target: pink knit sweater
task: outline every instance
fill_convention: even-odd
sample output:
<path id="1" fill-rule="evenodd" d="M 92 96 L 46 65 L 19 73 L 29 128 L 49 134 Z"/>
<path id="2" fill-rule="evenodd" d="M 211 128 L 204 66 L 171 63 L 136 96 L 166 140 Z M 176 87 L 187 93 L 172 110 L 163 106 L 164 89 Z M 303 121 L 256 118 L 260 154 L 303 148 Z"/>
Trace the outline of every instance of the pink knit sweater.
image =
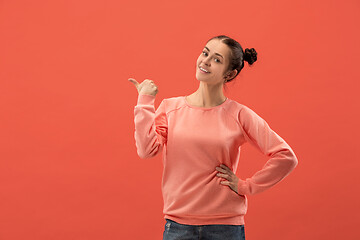
<path id="1" fill-rule="evenodd" d="M 288 144 L 275 132 L 270 128 L 266 121 L 248 107 L 228 98 L 225 102 L 217 106 L 205 108 L 190 105 L 183 96 L 163 99 L 156 111 L 154 106 L 155 96 L 140 93 L 134 111 L 135 132 L 134 134 L 137 151 L 140 158 L 148 158 L 153 157 L 162 151 L 163 170 L 162 183 L 162 190 L 164 205 L 163 211 L 164 217 L 182 224 L 200 225 L 211 224 L 223 224 L 240 225 L 244 224 L 244 216 L 247 211 L 247 195 L 257 194 L 273 186 L 289 174 L 298 164 L 297 158 Z M 236 173 L 242 145 L 247 141 L 270 158 L 263 167 L 250 178 L 239 180 L 238 189 L 238 194 L 228 186 L 219 183 L 226 179 L 215 176 L 219 172 L 215 169 L 223 163 Z"/>

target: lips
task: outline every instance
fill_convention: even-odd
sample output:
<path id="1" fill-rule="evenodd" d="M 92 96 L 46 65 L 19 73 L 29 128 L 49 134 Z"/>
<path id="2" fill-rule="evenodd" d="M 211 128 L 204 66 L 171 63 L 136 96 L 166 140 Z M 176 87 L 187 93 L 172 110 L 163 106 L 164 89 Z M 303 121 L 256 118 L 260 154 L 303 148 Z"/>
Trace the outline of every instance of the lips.
<path id="1" fill-rule="evenodd" d="M 211 73 L 208 71 L 209 70 L 200 66 L 199 66 L 199 70 L 204 73 Z M 206 70 L 207 72 L 203 71 L 202 69 Z M 202 69 L 201 69 L 202 68 Z"/>

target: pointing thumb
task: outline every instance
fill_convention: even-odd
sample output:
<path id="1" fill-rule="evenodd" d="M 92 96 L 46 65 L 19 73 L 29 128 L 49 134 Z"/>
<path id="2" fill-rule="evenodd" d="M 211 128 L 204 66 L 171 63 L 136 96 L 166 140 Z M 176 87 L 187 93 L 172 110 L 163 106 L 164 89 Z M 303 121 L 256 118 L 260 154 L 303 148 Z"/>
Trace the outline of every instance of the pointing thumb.
<path id="1" fill-rule="evenodd" d="M 137 89 L 139 84 L 135 79 L 132 78 L 127 79 L 134 84 Z"/>

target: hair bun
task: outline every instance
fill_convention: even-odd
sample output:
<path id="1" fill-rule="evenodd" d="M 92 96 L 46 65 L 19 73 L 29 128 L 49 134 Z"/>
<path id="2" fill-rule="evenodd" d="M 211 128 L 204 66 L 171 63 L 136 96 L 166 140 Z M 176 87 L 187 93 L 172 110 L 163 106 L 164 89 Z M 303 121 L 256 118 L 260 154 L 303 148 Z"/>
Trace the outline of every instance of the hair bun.
<path id="1" fill-rule="evenodd" d="M 254 63 L 257 59 L 257 53 L 255 49 L 253 48 L 246 48 L 244 54 L 244 61 L 247 61 L 250 65 Z"/>

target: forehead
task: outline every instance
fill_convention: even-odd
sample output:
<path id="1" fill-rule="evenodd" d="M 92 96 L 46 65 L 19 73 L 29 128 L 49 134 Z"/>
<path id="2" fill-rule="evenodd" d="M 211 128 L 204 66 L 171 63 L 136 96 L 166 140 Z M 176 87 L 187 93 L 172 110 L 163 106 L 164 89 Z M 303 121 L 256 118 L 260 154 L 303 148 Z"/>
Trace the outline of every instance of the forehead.
<path id="1" fill-rule="evenodd" d="M 213 54 L 218 53 L 227 58 L 230 53 L 230 51 L 229 47 L 225 44 L 220 41 L 222 40 L 217 39 L 213 39 L 206 44 L 204 48 L 207 47 L 209 48 L 211 53 Z"/>

